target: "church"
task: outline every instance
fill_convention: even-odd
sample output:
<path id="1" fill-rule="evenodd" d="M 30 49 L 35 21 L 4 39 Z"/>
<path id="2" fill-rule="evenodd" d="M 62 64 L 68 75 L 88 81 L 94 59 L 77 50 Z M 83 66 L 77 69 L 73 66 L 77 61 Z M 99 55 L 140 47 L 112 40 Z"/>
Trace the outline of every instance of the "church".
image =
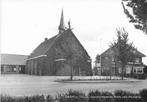
<path id="1" fill-rule="evenodd" d="M 29 56 L 26 62 L 26 68 L 25 73 L 31 75 L 48 75 L 63 76 L 74 75 L 79 76 L 79 75 L 83 76 L 92 75 L 91 60 L 90 56 L 77 38 L 73 32 L 70 26 L 70 22 L 68 22 L 68 29 L 64 24 L 64 19 L 63 10 L 62 10 L 59 27 L 58 28 L 58 34 L 49 39 L 47 38 L 35 49 L 34 50 Z"/>

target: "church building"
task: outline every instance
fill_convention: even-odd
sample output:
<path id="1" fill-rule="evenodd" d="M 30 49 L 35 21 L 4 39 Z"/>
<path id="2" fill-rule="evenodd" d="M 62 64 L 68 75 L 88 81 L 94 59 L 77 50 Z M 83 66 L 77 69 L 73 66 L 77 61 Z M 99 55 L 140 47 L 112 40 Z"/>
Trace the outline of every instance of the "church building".
<path id="1" fill-rule="evenodd" d="M 54 75 L 61 76 L 76 75 L 91 75 L 92 73 L 91 63 L 91 59 L 87 52 L 77 38 L 73 32 L 70 26 L 70 22 L 68 22 L 68 27 L 69 28 L 65 27 L 64 23 L 63 10 L 62 10 L 59 28 L 57 29 L 59 30 L 58 34 L 49 39 L 45 38 L 45 41 L 44 41 L 31 53 L 26 62 L 26 68 L 25 72 L 26 74 L 35 75 Z"/>

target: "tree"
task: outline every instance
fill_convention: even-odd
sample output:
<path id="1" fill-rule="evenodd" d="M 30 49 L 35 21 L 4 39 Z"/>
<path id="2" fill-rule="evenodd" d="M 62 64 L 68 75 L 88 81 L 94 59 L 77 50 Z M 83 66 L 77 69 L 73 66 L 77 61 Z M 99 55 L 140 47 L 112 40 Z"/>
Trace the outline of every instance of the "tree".
<path id="1" fill-rule="evenodd" d="M 73 80 L 73 62 L 74 54 L 71 52 L 69 52 L 66 57 L 67 60 L 71 68 L 70 71 L 70 80 Z"/>
<path id="2" fill-rule="evenodd" d="M 117 58 L 117 59 L 121 64 L 121 75 L 123 81 L 124 73 L 125 66 L 126 66 L 128 62 L 130 62 L 134 61 L 135 55 L 133 52 L 133 51 L 135 48 L 133 47 L 133 43 L 129 43 L 128 40 L 128 32 L 125 32 L 127 31 L 123 28 L 121 29 L 117 29 L 117 40 L 113 42 L 112 41 L 111 47 L 115 50 L 116 53 L 116 48 L 117 49 L 117 53 L 114 54 L 117 54 L 115 55 Z"/>
<path id="3" fill-rule="evenodd" d="M 101 55 L 97 54 L 95 60 L 95 64 L 93 70 L 94 75 L 98 75 L 99 74 L 98 71 L 98 66 L 99 68 L 101 67 L 97 65 L 100 64 L 100 56 Z"/>
<path id="4" fill-rule="evenodd" d="M 95 62 L 98 63 L 100 63 L 100 55 L 98 53 L 95 59 Z"/>
<path id="5" fill-rule="evenodd" d="M 122 4 L 124 11 L 124 12 L 127 16 L 129 18 L 129 22 L 133 23 L 136 29 L 140 29 L 141 30 L 146 34 L 147 34 L 147 0 L 122 0 Z M 131 10 L 132 12 L 129 11 Z"/>

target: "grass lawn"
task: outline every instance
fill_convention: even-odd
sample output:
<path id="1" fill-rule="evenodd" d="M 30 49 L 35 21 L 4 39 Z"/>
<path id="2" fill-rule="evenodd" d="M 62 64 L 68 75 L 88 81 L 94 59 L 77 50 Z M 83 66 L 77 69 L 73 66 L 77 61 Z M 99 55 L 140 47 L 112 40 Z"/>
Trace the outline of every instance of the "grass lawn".
<path id="1" fill-rule="evenodd" d="M 39 76 L 21 75 L 16 75 L 10 74 L 12 75 L 0 75 L 0 94 L 5 94 L 13 96 L 27 96 L 39 94 L 41 95 L 42 94 L 46 95 L 49 94 L 53 95 L 54 94 L 63 93 L 70 89 L 76 90 L 80 90 L 84 92 L 88 92 L 91 90 L 97 90 L 95 89 L 102 91 L 111 91 L 120 90 L 118 89 L 134 92 L 140 92 L 138 91 L 144 88 L 147 88 L 147 80 L 135 81 L 136 82 L 126 83 L 63 83 L 53 81 L 56 80 L 63 78 L 65 79 L 70 77 L 68 75 L 68 77 L 50 76 Z M 89 77 L 81 77 L 86 79 Z M 75 77 L 73 78 L 77 78 L 79 77 Z M 97 77 L 92 77 L 95 78 Z"/>

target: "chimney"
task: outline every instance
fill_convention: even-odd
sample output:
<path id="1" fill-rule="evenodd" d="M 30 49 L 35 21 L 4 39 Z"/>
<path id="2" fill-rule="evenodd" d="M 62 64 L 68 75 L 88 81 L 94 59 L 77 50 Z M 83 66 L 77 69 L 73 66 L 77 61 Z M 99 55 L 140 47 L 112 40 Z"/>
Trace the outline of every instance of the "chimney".
<path id="1" fill-rule="evenodd" d="M 45 41 L 49 40 L 47 39 L 49 38 L 45 38 Z"/>

